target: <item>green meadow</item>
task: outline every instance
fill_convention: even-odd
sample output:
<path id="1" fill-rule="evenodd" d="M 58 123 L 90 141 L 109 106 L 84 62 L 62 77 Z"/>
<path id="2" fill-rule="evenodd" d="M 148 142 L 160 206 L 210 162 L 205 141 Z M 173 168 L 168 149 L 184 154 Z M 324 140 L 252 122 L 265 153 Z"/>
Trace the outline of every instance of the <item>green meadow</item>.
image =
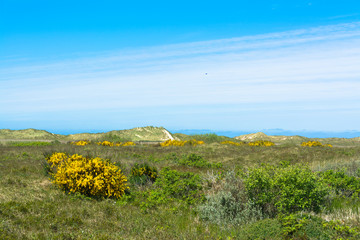
<path id="1" fill-rule="evenodd" d="M 137 142 L 136 146 L 102 146 L 97 144 L 95 138 L 84 146 L 71 145 L 68 137 L 54 136 L 41 142 L 41 136 L 26 141 L 18 140 L 13 136 L 7 136 L 12 140 L 0 142 L 0 239 L 360 239 L 360 233 L 360 143 L 354 140 L 328 139 L 316 139 L 332 146 L 316 147 L 303 147 L 300 142 L 289 141 L 278 142 L 273 146 L 248 146 L 249 140 L 233 139 L 213 134 L 188 136 L 183 134 L 173 134 L 174 139 L 183 140 L 195 139 L 205 143 L 197 145 L 171 146 L 163 147 L 158 143 Z M 46 159 L 56 152 L 65 153 L 69 156 L 76 154 L 89 158 L 100 158 L 118 167 L 126 177 L 128 188 L 120 198 L 102 196 L 72 192 L 53 183 L 56 169 L 52 171 Z M 112 141 L 131 140 L 131 135 L 102 134 L 98 139 Z M 239 144 L 221 144 L 225 141 L 232 141 Z M 154 138 L 147 141 L 158 140 Z"/>

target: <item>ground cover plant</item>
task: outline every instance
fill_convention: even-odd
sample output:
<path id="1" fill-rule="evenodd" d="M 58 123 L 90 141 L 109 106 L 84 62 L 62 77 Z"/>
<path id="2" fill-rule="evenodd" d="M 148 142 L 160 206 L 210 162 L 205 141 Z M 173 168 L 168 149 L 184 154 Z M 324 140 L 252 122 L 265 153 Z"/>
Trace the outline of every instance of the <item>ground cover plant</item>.
<path id="1" fill-rule="evenodd" d="M 30 141 L 28 142 L 12 142 L 8 144 L 8 145 L 16 147 L 27 146 L 46 146 L 54 144 L 56 142 L 51 142 L 35 141 Z"/>
<path id="2" fill-rule="evenodd" d="M 97 145 L 97 140 L 81 146 L 61 143 L 47 145 L 0 145 L 0 239 L 359 239 L 360 219 L 359 215 L 360 167 L 360 146 L 303 147 L 299 144 L 273 145 L 269 147 L 251 146 L 236 140 L 231 141 L 241 144 L 221 143 L 230 140 L 212 135 L 200 136 L 195 141 L 204 141 L 204 144 L 163 147 L 159 144 L 122 147 Z M 118 182 L 114 177 L 120 168 L 122 181 Z M 114 194 L 117 186 L 122 186 L 118 195 Z M 101 139 L 105 141 L 116 143 L 115 139 Z"/>

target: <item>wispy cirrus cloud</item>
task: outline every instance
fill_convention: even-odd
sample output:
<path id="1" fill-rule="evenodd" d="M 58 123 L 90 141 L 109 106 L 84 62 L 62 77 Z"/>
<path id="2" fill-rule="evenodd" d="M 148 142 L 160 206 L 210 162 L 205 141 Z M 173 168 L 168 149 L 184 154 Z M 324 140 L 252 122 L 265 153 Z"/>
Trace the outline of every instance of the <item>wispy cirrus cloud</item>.
<path id="1" fill-rule="evenodd" d="M 297 105 L 299 114 L 312 108 L 314 116 L 322 109 L 331 110 L 331 105 L 336 106 L 337 111 L 353 109 L 349 116 L 360 117 L 359 109 L 360 95 L 360 22 L 276 33 L 227 39 L 122 50 L 92 54 L 92 56 L 44 61 L 10 61 L 2 60 L 3 64 L 0 68 L 0 109 L 10 121 L 16 115 L 25 113 L 29 116 L 36 113 L 78 111 L 90 111 L 117 110 L 119 117 L 123 109 L 162 108 L 177 116 L 176 108 L 181 109 L 183 118 L 197 112 L 208 112 L 212 117 L 215 113 L 207 106 L 220 106 L 213 109 L 234 109 L 226 112 L 228 118 L 238 119 L 237 114 L 250 106 L 261 113 L 266 108 L 278 113 L 282 118 Z"/>

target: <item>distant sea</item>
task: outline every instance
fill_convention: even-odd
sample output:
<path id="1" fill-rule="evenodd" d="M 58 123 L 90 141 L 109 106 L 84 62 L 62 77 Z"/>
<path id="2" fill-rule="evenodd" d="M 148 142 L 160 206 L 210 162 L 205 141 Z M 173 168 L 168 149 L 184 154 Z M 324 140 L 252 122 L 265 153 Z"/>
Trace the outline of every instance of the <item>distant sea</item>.
<path id="1" fill-rule="evenodd" d="M 268 135 L 281 135 L 290 136 L 297 135 L 312 138 L 329 138 L 333 137 L 342 138 L 347 138 L 360 137 L 360 131 L 327 132 L 325 131 L 311 131 L 303 130 L 295 131 L 279 129 L 268 129 L 248 131 L 243 130 L 235 131 L 209 130 L 210 129 L 184 129 L 180 130 L 168 129 L 171 133 L 181 133 L 189 135 L 203 134 L 214 133 L 218 135 L 230 137 L 235 137 L 241 135 L 259 132 L 262 132 Z M 104 130 L 88 129 L 82 130 L 47 130 L 50 132 L 57 134 L 67 135 L 71 134 L 82 133 L 101 133 L 110 131 L 115 129 Z"/>
<path id="2" fill-rule="evenodd" d="M 339 138 L 349 138 L 360 137 L 360 131 L 352 131 L 336 132 L 314 131 L 305 131 L 307 130 L 299 131 L 294 131 L 279 129 L 269 129 L 249 131 L 223 131 L 209 130 L 201 129 L 203 130 L 189 129 L 183 130 L 168 130 L 172 133 L 181 133 L 189 135 L 201 134 L 216 133 L 214 134 L 230 137 L 234 137 L 251 133 L 262 132 L 268 135 L 277 135 L 292 136 L 297 135 L 306 137 L 311 138 L 330 138 L 334 137 Z"/>

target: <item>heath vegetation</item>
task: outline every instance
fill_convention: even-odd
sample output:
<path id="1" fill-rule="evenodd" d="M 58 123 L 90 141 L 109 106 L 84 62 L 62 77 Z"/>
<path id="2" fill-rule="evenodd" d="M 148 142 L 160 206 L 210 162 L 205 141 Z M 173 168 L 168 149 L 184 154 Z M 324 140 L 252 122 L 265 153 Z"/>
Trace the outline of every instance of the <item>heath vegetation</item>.
<path id="1" fill-rule="evenodd" d="M 309 142 L 280 144 L 265 140 L 243 141 L 210 134 L 189 136 L 181 135 L 182 139 L 170 140 L 152 144 L 144 144 L 114 137 L 92 140 L 79 140 L 71 142 L 11 142 L 0 145 L 0 239 L 360 239 L 360 233 L 360 157 L 360 144 L 329 146 L 325 143 Z"/>

